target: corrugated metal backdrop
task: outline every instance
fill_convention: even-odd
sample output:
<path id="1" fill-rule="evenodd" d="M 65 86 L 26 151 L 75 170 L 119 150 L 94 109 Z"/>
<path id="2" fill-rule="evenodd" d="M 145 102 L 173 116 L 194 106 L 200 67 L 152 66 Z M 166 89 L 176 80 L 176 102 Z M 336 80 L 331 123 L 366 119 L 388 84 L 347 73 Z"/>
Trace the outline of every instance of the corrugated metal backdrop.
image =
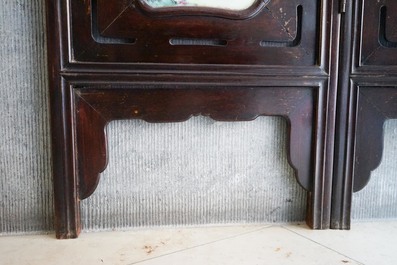
<path id="1" fill-rule="evenodd" d="M 110 125 L 109 130 L 111 152 L 107 171 L 103 174 L 100 186 L 94 195 L 84 203 L 83 221 L 86 228 L 95 228 L 155 225 L 224 223 L 245 222 L 280 222 L 304 220 L 305 193 L 298 185 L 286 158 L 285 144 L 286 124 L 281 118 L 260 118 L 253 122 L 239 122 L 235 123 L 215 122 L 208 118 L 198 117 L 183 123 L 165 124 L 151 124 L 141 121 L 115 122 Z"/>
<path id="2" fill-rule="evenodd" d="M 109 127 L 110 163 L 95 194 L 82 203 L 82 217 L 85 230 L 102 230 L 135 226 L 180 225 L 257 222 L 286 222 L 304 220 L 305 194 L 295 181 L 293 173 L 286 160 L 285 144 L 286 134 L 286 123 L 280 118 L 264 117 L 252 122 L 234 123 L 219 123 L 199 116 L 184 123 L 166 124 L 150 124 L 140 121 L 112 122 Z M 44 0 L 2 0 L 0 4 L 0 142 L 0 234 L 17 233 L 32 233 L 52 230 L 52 219 L 53 213 L 48 112 L 48 97 L 46 75 Z M 354 219 L 388 218 L 397 217 L 397 162 L 397 120 L 387 123 L 385 158 L 380 168 L 375 173 L 369 187 L 354 196 Z"/>

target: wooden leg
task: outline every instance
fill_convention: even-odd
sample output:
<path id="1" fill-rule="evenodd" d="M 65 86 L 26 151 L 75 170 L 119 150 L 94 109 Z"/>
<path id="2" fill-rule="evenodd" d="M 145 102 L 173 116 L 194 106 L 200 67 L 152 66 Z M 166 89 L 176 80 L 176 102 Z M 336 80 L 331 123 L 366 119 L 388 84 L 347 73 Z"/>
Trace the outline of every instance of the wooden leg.
<path id="1" fill-rule="evenodd" d="M 70 91 L 68 87 L 62 84 L 60 88 L 56 87 L 52 90 L 53 95 L 51 104 L 52 114 L 51 120 L 52 124 L 53 175 L 55 213 L 55 225 L 56 237 L 60 239 L 76 238 L 79 234 L 81 229 L 80 218 L 80 205 L 77 192 L 78 192 L 77 180 L 74 163 L 75 163 L 74 153 L 73 126 L 73 117 L 71 107 L 71 100 Z"/>
<path id="2" fill-rule="evenodd" d="M 309 227 L 313 229 L 328 229 L 330 226 L 330 221 L 332 181 L 331 174 L 332 170 L 332 161 L 329 156 L 333 154 L 333 133 L 328 132 L 333 126 L 334 123 L 332 115 L 326 113 L 324 105 L 328 100 L 329 94 L 324 87 L 319 87 L 316 94 L 316 106 L 315 111 L 313 114 L 313 138 L 311 147 L 312 155 L 310 160 L 312 184 L 311 188 L 308 192 L 306 221 Z"/>

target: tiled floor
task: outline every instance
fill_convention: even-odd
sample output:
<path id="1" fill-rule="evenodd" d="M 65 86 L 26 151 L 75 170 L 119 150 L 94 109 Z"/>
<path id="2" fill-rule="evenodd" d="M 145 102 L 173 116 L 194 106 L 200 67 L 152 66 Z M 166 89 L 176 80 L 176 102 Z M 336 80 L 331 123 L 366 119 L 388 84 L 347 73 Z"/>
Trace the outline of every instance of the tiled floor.
<path id="1" fill-rule="evenodd" d="M 310 230 L 304 225 L 283 225 L 239 226 L 167 229 L 149 229 L 118 232 L 84 233 L 77 240 L 55 240 L 54 235 L 8 236 L 0 237 L 0 265 L 29 264 L 51 265 L 108 264 L 114 265 L 121 264 L 160 265 L 196 264 L 198 265 L 225 264 L 229 265 L 252 264 L 359 264 L 390 265 L 397 264 L 397 222 L 372 222 L 370 223 L 354 223 L 351 231 L 337 231 L 333 230 L 317 231 Z"/>

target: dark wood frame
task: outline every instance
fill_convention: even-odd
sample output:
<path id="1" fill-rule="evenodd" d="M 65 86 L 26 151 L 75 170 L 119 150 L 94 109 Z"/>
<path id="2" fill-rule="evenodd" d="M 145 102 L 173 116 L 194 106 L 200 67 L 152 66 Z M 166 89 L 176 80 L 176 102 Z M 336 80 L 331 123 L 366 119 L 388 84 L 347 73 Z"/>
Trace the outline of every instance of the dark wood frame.
<path id="1" fill-rule="evenodd" d="M 272 1 L 266 6 L 260 4 L 255 12 L 240 14 L 221 13 L 209 14 L 207 9 L 197 9 L 193 15 L 168 12 L 152 17 L 143 13 L 137 17 L 162 34 L 164 22 L 188 21 L 192 27 L 186 27 L 187 23 L 179 23 L 177 28 L 164 34 L 140 35 L 146 42 L 136 44 L 137 50 L 130 47 L 136 43 L 130 29 L 124 28 L 123 18 L 128 21 L 128 12 L 134 12 L 134 0 L 124 1 L 127 5 L 126 17 L 120 16 L 121 22 L 107 26 L 106 21 L 100 13 L 105 1 L 96 3 L 97 16 L 92 15 L 92 1 L 56 0 L 47 0 L 49 66 L 53 149 L 55 213 L 56 238 L 76 238 L 81 230 L 79 202 L 93 192 L 107 163 L 106 137 L 105 128 L 109 121 L 117 119 L 141 119 L 153 122 L 183 121 L 194 115 L 206 115 L 216 120 L 236 121 L 251 120 L 260 115 L 276 115 L 286 117 L 289 125 L 289 160 L 296 173 L 297 181 L 308 191 L 307 222 L 313 229 L 325 229 L 330 227 L 331 209 L 336 207 L 335 198 L 331 200 L 334 159 L 334 140 L 338 85 L 341 79 L 339 68 L 341 59 L 340 44 L 343 18 L 338 1 L 330 0 L 316 0 Z M 296 28 L 291 28 L 295 36 L 282 36 L 276 22 L 282 18 L 272 12 L 272 5 L 286 4 L 286 14 L 295 17 Z M 191 47 L 170 47 L 168 39 L 173 36 L 209 41 L 210 48 L 196 44 Z M 268 38 L 263 39 L 262 33 L 251 30 L 260 24 L 263 19 L 272 25 L 263 25 Z M 243 39 L 253 39 L 259 46 L 254 46 Z M 221 46 L 225 39 L 229 45 L 222 48 L 213 46 Z M 121 6 L 109 4 L 114 11 Z M 206 39 L 202 32 L 212 32 Z M 300 40 L 300 34 L 306 35 Z M 169 48 L 171 56 L 166 53 Z M 274 39 L 279 34 L 280 38 Z"/>
<path id="2" fill-rule="evenodd" d="M 337 127 L 335 137 L 335 157 L 332 196 L 331 229 L 350 229 L 351 221 L 352 194 L 364 188 L 369 181 L 371 172 L 379 166 L 383 151 L 383 128 L 385 120 L 397 118 L 396 86 L 397 82 L 397 41 L 389 39 L 390 31 L 396 33 L 397 28 L 392 26 L 397 21 L 397 17 L 393 16 L 386 19 L 386 9 L 397 10 L 397 2 L 386 0 L 378 1 L 360 0 L 346 2 L 346 11 L 342 25 L 342 47 L 339 79 Z"/>

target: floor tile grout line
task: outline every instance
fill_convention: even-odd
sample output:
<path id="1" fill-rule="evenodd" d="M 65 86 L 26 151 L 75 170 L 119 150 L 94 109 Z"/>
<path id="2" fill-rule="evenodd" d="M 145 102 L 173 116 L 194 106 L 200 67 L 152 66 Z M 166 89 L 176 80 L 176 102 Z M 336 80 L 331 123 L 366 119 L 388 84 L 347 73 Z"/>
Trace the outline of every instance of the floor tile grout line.
<path id="1" fill-rule="evenodd" d="M 127 265 L 132 265 L 141 263 L 160 258 L 178 253 L 197 248 L 213 244 L 219 242 L 225 241 L 231 239 L 238 238 L 238 237 L 261 231 L 269 228 L 276 227 L 273 225 L 269 225 L 265 226 L 261 226 L 260 228 L 253 230 L 241 233 L 224 238 L 217 240 L 209 242 L 194 246 L 175 251 L 154 257 L 142 260 L 136 262 L 130 263 Z"/>
<path id="2" fill-rule="evenodd" d="M 280 226 L 284 229 L 297 235 L 314 243 L 334 252 L 351 260 L 360 264 L 360 265 L 364 265 L 366 264 L 362 262 L 350 257 L 351 256 L 349 256 L 338 251 L 320 243 L 310 238 L 299 233 L 284 226 Z"/>

